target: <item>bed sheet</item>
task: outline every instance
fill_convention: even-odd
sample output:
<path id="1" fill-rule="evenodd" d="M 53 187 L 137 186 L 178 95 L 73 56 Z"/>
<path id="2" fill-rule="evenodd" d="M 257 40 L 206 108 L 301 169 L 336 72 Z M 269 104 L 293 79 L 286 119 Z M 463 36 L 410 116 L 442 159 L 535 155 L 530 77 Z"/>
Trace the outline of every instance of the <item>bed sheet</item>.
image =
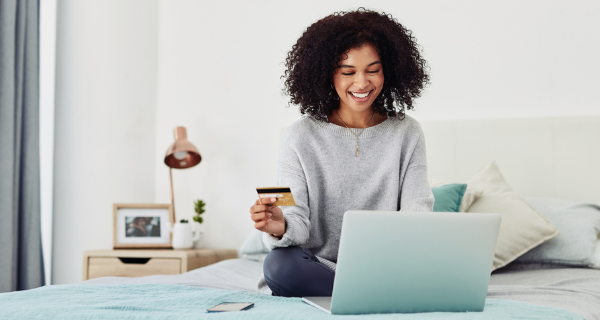
<path id="1" fill-rule="evenodd" d="M 500 270 L 492 273 L 487 298 L 508 300 L 524 302 L 541 306 L 555 307 L 573 312 L 589 320 L 600 320 L 600 270 L 581 268 L 562 268 L 558 269 L 524 270 Z M 244 259 L 230 259 L 180 275 L 162 276 L 151 276 L 136 278 L 107 277 L 94 279 L 83 282 L 89 284 L 125 284 L 129 283 L 138 284 L 150 283 L 163 284 L 175 284 L 207 288 L 250 291 L 258 292 L 257 283 L 262 271 L 262 262 Z"/>
<path id="2" fill-rule="evenodd" d="M 530 303 L 538 305 L 555 307 L 571 311 L 580 315 L 589 320 L 600 320 L 600 270 L 585 268 L 553 268 L 551 269 L 527 270 L 502 270 L 492 273 L 487 298 L 512 300 Z"/>

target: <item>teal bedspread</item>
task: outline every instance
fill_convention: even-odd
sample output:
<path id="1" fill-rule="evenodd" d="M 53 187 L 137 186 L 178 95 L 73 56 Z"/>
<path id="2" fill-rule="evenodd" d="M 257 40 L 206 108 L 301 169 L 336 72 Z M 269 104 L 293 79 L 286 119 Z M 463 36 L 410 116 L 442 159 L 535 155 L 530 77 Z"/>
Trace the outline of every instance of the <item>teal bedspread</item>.
<path id="1" fill-rule="evenodd" d="M 168 284 L 121 284 L 105 285 L 73 284 L 71 285 L 53 285 L 25 291 L 5 293 L 0 294 L 0 319 L 331 319 L 335 318 L 354 319 L 491 319 L 541 319 L 545 320 L 560 319 L 585 319 L 567 310 L 507 300 L 487 299 L 484 312 L 460 313 L 383 314 L 368 315 L 332 316 L 304 303 L 300 299 L 275 297 L 242 291 L 220 290 Z M 221 313 L 205 313 L 206 309 L 222 302 L 255 302 L 255 307 L 246 311 Z"/>

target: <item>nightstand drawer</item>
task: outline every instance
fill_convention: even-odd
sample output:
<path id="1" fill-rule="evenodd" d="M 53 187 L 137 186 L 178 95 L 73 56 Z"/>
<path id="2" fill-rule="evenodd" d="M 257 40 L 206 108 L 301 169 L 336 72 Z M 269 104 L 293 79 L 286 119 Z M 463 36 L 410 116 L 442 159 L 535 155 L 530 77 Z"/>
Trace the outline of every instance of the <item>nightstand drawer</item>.
<path id="1" fill-rule="evenodd" d="M 150 250 L 139 249 L 135 250 L 107 250 L 85 251 L 83 257 L 83 272 L 82 276 L 83 280 L 107 276 L 120 277 L 137 277 L 153 275 L 172 275 L 184 273 L 194 269 L 203 267 L 223 260 L 237 258 L 237 250 L 233 249 L 197 249 L 175 250 L 168 249 Z"/>
<path id="2" fill-rule="evenodd" d="M 181 274 L 181 259 L 177 258 L 130 258 L 108 257 L 90 257 L 88 262 L 89 278 L 94 278 L 107 276 L 126 277 L 137 277 L 160 274 L 166 275 Z"/>

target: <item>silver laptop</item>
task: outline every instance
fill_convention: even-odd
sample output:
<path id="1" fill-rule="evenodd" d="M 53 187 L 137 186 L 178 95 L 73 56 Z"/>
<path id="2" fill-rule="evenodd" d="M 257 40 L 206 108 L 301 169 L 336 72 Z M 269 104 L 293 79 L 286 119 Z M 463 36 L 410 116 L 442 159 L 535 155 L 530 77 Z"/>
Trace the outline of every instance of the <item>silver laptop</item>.
<path id="1" fill-rule="evenodd" d="M 459 312 L 483 310 L 488 288 L 501 218 L 498 214 L 431 212 L 347 211 L 344 216 L 332 297 L 303 297 L 304 301 L 329 313 L 338 314 L 401 313 L 430 312 Z"/>

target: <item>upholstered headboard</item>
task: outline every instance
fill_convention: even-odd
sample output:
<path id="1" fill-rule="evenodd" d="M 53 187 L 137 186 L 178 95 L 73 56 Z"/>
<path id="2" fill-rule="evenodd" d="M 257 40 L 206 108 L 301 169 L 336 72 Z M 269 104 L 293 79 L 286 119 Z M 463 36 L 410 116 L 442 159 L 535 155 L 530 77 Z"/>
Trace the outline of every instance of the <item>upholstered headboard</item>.
<path id="1" fill-rule="evenodd" d="M 521 195 L 530 196 L 561 197 L 600 203 L 600 116 L 585 117 L 541 118 L 486 120 L 427 121 L 421 122 L 426 139 L 429 177 L 450 182 L 463 182 L 480 169 L 492 161 L 496 161 L 507 182 Z"/>

